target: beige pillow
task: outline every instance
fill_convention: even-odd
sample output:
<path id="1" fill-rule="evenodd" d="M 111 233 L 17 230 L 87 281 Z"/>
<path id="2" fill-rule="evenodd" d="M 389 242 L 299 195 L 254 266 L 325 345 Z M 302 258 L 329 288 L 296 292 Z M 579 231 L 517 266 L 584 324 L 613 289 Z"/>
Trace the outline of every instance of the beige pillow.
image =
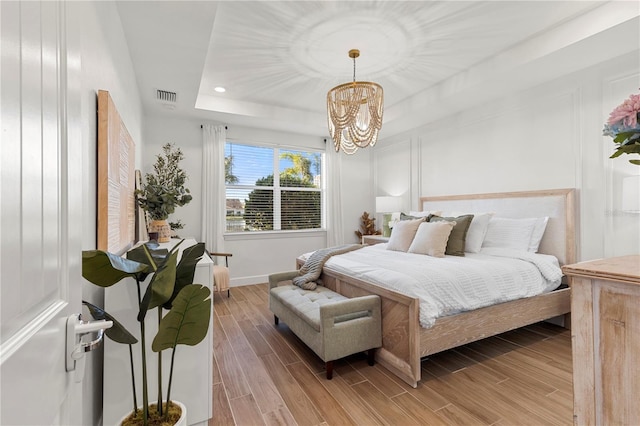
<path id="1" fill-rule="evenodd" d="M 435 257 L 444 257 L 448 239 L 457 222 L 440 221 L 442 222 L 427 222 L 420 224 L 415 236 L 408 250 L 411 253 L 423 254 Z"/>
<path id="2" fill-rule="evenodd" d="M 386 248 L 392 250 L 406 252 L 409 248 L 413 240 L 417 230 L 421 223 L 424 223 L 424 218 L 419 218 L 419 219 L 399 221 L 393 228 L 389 241 Z"/>

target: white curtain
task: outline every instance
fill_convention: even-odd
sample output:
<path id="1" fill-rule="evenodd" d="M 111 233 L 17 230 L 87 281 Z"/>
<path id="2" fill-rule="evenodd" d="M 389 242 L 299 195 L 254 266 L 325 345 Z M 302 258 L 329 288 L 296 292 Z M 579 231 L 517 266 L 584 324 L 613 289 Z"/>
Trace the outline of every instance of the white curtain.
<path id="1" fill-rule="evenodd" d="M 225 228 L 226 206 L 224 160 L 224 150 L 226 139 L 225 125 L 218 125 L 204 124 L 203 129 L 203 140 L 202 181 L 202 242 L 204 242 L 207 250 L 220 252 L 224 252 L 224 242 L 223 235 Z"/>
<path id="2" fill-rule="evenodd" d="M 325 152 L 326 164 L 326 183 L 327 189 L 326 193 L 327 213 L 327 247 L 331 247 L 344 244 L 343 220 L 342 201 L 341 178 L 341 162 L 342 157 L 339 152 L 335 151 L 332 141 L 329 139 L 326 144 Z"/>

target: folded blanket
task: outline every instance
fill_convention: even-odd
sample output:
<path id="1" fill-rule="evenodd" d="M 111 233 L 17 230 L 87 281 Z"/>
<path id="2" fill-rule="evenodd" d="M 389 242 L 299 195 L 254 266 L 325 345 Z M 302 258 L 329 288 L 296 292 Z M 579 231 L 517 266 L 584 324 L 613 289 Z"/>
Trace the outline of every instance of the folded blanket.
<path id="1" fill-rule="evenodd" d="M 307 290 L 314 290 L 317 285 L 315 282 L 319 277 L 321 275 L 323 266 L 330 257 L 365 247 L 360 244 L 348 244 L 346 245 L 336 246 L 317 250 L 311 254 L 299 271 L 301 276 L 293 278 L 293 284 Z"/>

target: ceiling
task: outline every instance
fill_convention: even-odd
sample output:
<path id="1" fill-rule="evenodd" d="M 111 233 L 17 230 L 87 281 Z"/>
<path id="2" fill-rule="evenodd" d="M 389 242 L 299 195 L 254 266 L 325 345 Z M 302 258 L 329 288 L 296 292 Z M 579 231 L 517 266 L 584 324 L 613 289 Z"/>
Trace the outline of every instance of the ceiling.
<path id="1" fill-rule="evenodd" d="M 327 136 L 326 95 L 329 88 L 353 79 L 353 61 L 347 55 L 348 49 L 357 48 L 362 54 L 356 61 L 356 80 L 375 81 L 384 87 L 385 113 L 381 138 L 391 136 L 510 92 L 520 90 L 639 48 L 640 2 L 575 1 L 194 1 L 121 1 L 117 4 L 146 113 L 195 118 L 232 124 Z M 156 89 L 177 92 L 176 102 L 163 102 L 156 99 Z M 214 92 L 216 86 L 226 87 L 226 93 Z"/>

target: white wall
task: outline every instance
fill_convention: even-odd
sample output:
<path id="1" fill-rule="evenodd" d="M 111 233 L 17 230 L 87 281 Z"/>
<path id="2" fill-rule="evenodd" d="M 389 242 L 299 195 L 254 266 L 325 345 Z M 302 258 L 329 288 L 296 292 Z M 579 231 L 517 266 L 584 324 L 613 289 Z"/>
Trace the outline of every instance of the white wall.
<path id="1" fill-rule="evenodd" d="M 380 142 L 375 146 L 375 195 L 403 195 L 406 207 L 417 209 L 419 196 L 494 192 L 562 188 L 577 188 L 579 197 L 579 260 L 640 252 L 640 216 L 621 212 L 620 186 L 622 177 L 640 173 L 640 168 L 629 164 L 627 158 L 607 159 L 615 147 L 610 138 L 602 137 L 602 129 L 610 111 L 640 87 L 639 54 L 636 52 L 524 91 L 500 98 L 482 106 L 464 110 L 429 125 Z"/>
<path id="2" fill-rule="evenodd" d="M 640 175 L 640 167 L 629 163 L 628 159 L 638 159 L 637 155 L 632 156 L 624 155 L 615 159 L 607 159 L 613 152 L 614 145 L 607 136 L 604 142 L 604 148 L 601 152 L 601 157 L 604 161 L 605 178 L 603 182 L 605 190 L 599 194 L 605 196 L 604 209 L 604 223 L 603 255 L 606 257 L 640 253 L 640 214 L 636 212 L 628 212 L 622 211 L 622 182 L 625 177 Z M 637 59 L 635 67 L 621 70 L 606 76 L 603 80 L 602 89 L 602 112 L 603 122 L 608 116 L 610 112 L 632 93 L 637 93 L 640 86 L 640 70 Z M 634 196 L 640 198 L 640 193 Z"/>
<path id="3" fill-rule="evenodd" d="M 145 116 L 144 125 L 144 143 L 140 166 L 144 180 L 144 175 L 152 171 L 157 155 L 162 154 L 162 146 L 168 143 L 172 143 L 184 153 L 184 159 L 180 164 L 187 174 L 188 178 L 185 186 L 189 189 L 194 199 L 185 206 L 177 207 L 175 213 L 168 218 L 172 222 L 179 220 L 186 226 L 178 232 L 180 237 L 193 238 L 200 241 L 201 233 L 201 205 L 200 200 L 202 168 L 202 137 L 201 120 L 167 117 Z"/>
<path id="4" fill-rule="evenodd" d="M 360 243 L 355 231 L 360 229 L 361 225 L 361 215 L 366 211 L 372 216 L 375 211 L 375 205 L 373 189 L 371 183 L 374 176 L 372 164 L 373 162 L 373 151 L 368 148 L 360 149 L 354 154 L 349 156 L 341 152 L 339 155 L 341 156 L 341 189 L 342 201 L 341 199 L 342 210 L 344 243 Z M 327 143 L 331 143 L 330 138 Z M 380 227 L 380 223 L 376 224 Z"/>
<path id="5" fill-rule="evenodd" d="M 142 142 L 142 108 L 133 67 L 115 3 L 111 2 L 70 2 L 67 7 L 77 7 L 82 20 L 81 60 L 82 64 L 81 98 L 83 151 L 83 224 L 83 250 L 96 249 L 96 243 L 97 157 L 97 90 L 108 90 L 129 132 L 136 144 L 136 159 L 140 158 Z M 102 420 L 102 350 L 88 354 L 83 389 L 84 399 L 83 410 L 83 424 L 100 424 Z M 104 295 L 103 290 L 86 282 L 83 288 L 83 299 L 103 307 Z"/>
<path id="6" fill-rule="evenodd" d="M 224 251 L 234 254 L 229 260 L 232 286 L 266 282 L 268 274 L 295 268 L 295 258 L 303 253 L 326 247 L 326 231 L 311 231 L 309 232 L 279 233 L 225 236 Z M 151 170 L 156 156 L 164 143 L 173 142 L 180 147 L 185 156 L 182 165 L 189 177 L 187 185 L 194 197 L 190 203 L 177 209 L 169 219 L 173 221 L 179 219 L 186 225 L 178 234 L 182 237 L 193 237 L 201 241 L 201 183 L 202 121 L 168 116 L 145 117 L 142 169 L 143 174 Z M 354 232 L 359 226 L 359 218 L 364 210 L 371 211 L 371 154 L 365 149 L 356 154 L 342 159 L 342 181 L 343 195 L 341 204 L 344 215 L 344 242 L 358 242 Z M 326 149 L 323 139 L 319 137 L 229 125 L 227 131 L 227 139 L 231 141 L 272 145 L 276 144 L 303 148 Z"/>

